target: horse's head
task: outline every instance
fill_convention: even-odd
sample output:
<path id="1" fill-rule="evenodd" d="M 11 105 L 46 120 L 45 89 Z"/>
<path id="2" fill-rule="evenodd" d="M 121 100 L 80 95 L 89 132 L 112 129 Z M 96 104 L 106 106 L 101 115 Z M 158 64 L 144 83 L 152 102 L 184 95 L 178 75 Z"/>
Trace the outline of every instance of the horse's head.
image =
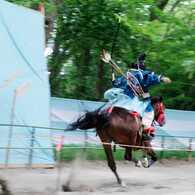
<path id="1" fill-rule="evenodd" d="M 160 126 L 164 126 L 166 122 L 164 112 L 165 107 L 163 105 L 162 101 L 163 99 L 161 95 L 160 99 L 158 98 L 151 98 L 151 104 L 154 110 L 154 120 L 158 122 Z"/>

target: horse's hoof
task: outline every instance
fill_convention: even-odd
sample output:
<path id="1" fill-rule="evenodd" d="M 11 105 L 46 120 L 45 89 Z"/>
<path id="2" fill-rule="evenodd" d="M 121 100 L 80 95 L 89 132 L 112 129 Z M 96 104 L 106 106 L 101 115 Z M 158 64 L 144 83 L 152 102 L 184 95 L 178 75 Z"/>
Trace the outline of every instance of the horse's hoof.
<path id="1" fill-rule="evenodd" d="M 65 184 L 63 185 L 62 186 L 63 191 L 67 192 L 71 192 L 72 191 L 69 186 L 70 185 Z"/>
<path id="2" fill-rule="evenodd" d="M 141 163 L 143 167 L 148 168 L 148 161 L 143 162 L 143 160 Z"/>
<path id="3" fill-rule="evenodd" d="M 149 165 L 148 160 L 147 158 L 143 158 L 141 161 L 143 167 L 148 168 L 148 163 Z"/>
<path id="4" fill-rule="evenodd" d="M 122 188 L 125 188 L 126 186 L 125 182 L 122 182 L 121 185 Z"/>
<path id="5" fill-rule="evenodd" d="M 136 167 L 141 167 L 142 166 L 142 162 L 141 164 L 140 160 L 136 163 L 135 164 Z"/>

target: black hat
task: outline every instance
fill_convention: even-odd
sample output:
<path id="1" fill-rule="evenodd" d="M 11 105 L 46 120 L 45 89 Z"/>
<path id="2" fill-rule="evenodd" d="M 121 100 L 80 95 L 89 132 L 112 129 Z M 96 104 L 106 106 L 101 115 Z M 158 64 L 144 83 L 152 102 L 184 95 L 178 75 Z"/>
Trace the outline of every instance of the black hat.
<path id="1" fill-rule="evenodd" d="M 137 61 L 141 61 L 145 60 L 146 56 L 145 53 L 140 53 L 142 54 L 139 54 L 137 58 L 139 60 Z"/>

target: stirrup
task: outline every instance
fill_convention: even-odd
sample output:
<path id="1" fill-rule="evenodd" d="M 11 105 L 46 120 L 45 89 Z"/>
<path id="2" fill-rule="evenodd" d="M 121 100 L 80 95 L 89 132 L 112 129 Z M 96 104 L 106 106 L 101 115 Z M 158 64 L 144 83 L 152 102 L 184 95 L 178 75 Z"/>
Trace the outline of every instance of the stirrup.
<path id="1" fill-rule="evenodd" d="M 154 138 L 148 134 L 149 133 L 143 132 L 142 135 L 142 139 L 145 140 L 152 140 Z"/>

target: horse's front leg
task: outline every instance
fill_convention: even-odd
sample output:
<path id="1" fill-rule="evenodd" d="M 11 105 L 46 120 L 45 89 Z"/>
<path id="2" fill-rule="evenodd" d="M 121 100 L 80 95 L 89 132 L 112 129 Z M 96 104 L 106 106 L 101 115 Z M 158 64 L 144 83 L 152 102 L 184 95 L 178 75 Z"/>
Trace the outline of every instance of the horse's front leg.
<path id="1" fill-rule="evenodd" d="M 148 143 L 144 141 L 142 141 L 142 146 L 143 146 L 142 150 L 142 154 L 143 158 L 142 157 L 141 163 L 143 167 L 148 168 L 148 161 L 147 157 L 148 149 L 143 147 L 147 147 Z"/>
<path id="2" fill-rule="evenodd" d="M 126 148 L 125 153 L 124 159 L 129 161 L 133 161 L 134 162 L 136 167 L 141 167 L 142 164 L 141 163 L 139 159 L 133 156 L 132 155 L 132 148 Z"/>
<path id="3" fill-rule="evenodd" d="M 142 152 L 143 158 L 141 159 L 141 163 L 143 167 L 148 168 L 148 164 L 149 164 L 147 157 L 147 154 L 143 153 Z"/>
<path id="4" fill-rule="evenodd" d="M 116 169 L 116 165 L 114 160 L 112 151 L 111 146 L 110 144 L 104 144 L 105 143 L 111 143 L 111 141 L 108 136 L 106 132 L 104 131 L 106 130 L 100 130 L 102 131 L 98 132 L 98 134 L 103 144 L 103 145 L 105 153 L 106 153 L 108 165 L 115 175 L 117 179 L 118 184 L 119 184 L 123 187 L 125 187 L 125 182 L 124 184 L 118 175 Z"/>
<path id="5" fill-rule="evenodd" d="M 149 150 L 148 155 L 152 156 L 151 157 L 151 160 L 149 161 L 148 168 L 158 160 L 158 158 L 156 154 L 152 148 L 150 149 Z"/>
<path id="6" fill-rule="evenodd" d="M 146 141 L 148 142 L 143 142 L 143 146 L 147 147 L 148 148 L 144 148 L 142 149 L 143 159 L 141 161 L 142 165 L 146 168 L 148 168 L 153 164 L 155 163 L 153 162 L 156 162 L 158 158 L 156 154 L 152 148 L 150 141 Z M 151 156 L 151 159 L 148 163 L 147 157 L 147 155 Z"/>

